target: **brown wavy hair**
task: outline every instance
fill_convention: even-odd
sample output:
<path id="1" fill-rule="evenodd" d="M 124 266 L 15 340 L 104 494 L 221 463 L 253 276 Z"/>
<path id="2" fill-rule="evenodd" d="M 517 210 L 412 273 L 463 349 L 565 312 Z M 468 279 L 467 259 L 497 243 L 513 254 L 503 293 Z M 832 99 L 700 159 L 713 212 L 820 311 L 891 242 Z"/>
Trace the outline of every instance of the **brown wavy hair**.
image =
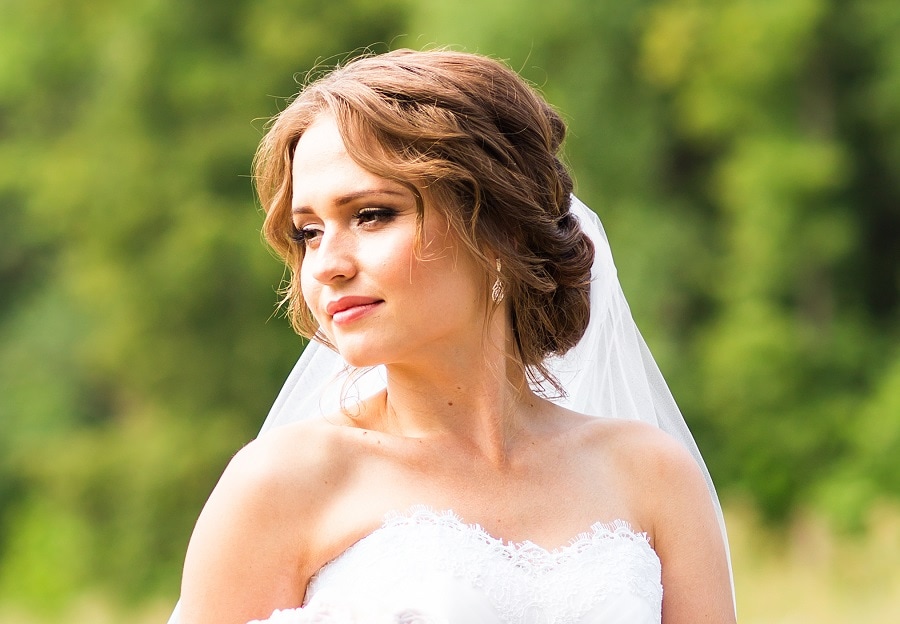
<path id="1" fill-rule="evenodd" d="M 579 341 L 587 327 L 593 245 L 570 212 L 571 176 L 558 155 L 567 130 L 561 118 L 532 87 L 502 62 L 478 55 L 444 50 L 421 51 L 399 50 L 384 54 L 357 58 L 308 84 L 284 110 L 272 119 L 253 162 L 257 191 L 265 214 L 264 237 L 284 260 L 290 272 L 283 299 L 292 325 L 303 336 L 320 339 L 317 323 L 303 300 L 298 277 L 304 249 L 291 238 L 292 156 L 300 136 L 321 114 L 330 115 L 336 122 L 350 156 L 364 169 L 409 187 L 418 201 L 420 227 L 425 203 L 444 214 L 460 240 L 484 270 L 486 293 L 496 276 L 495 258 L 501 259 L 503 282 L 519 359 L 532 381 L 548 380 L 559 392 L 559 385 L 543 364 L 548 356 L 564 354 Z"/>

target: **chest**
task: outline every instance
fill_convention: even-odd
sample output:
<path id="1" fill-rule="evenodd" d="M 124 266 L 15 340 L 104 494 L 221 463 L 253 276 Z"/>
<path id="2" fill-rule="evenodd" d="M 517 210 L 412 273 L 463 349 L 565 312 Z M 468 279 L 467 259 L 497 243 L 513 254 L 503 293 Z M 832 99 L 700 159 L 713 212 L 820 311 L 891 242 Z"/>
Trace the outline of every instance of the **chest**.
<path id="1" fill-rule="evenodd" d="M 596 453 L 586 455 L 577 446 L 560 444 L 545 445 L 520 455 L 506 465 L 498 465 L 456 450 L 420 444 L 413 451 L 392 449 L 364 457 L 344 491 L 348 502 L 344 511 L 349 516 L 380 521 L 385 511 L 423 504 L 435 509 L 453 509 L 468 521 L 477 521 L 490 533 L 515 541 L 530 540 L 550 548 L 564 544 L 572 535 L 599 520 L 623 519 L 641 531 L 646 524 L 633 503 L 635 494 L 629 491 L 630 483 Z"/>

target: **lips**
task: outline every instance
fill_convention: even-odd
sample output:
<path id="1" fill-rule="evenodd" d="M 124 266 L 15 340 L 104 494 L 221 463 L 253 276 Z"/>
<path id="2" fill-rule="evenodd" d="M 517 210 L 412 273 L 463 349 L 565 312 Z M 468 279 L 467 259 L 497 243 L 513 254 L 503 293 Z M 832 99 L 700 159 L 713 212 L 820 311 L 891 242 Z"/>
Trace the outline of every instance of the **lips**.
<path id="1" fill-rule="evenodd" d="M 331 316 L 334 322 L 340 324 L 349 322 L 358 319 L 372 311 L 380 305 L 384 301 L 376 298 L 359 296 L 346 296 L 330 302 L 326 305 L 325 312 Z"/>

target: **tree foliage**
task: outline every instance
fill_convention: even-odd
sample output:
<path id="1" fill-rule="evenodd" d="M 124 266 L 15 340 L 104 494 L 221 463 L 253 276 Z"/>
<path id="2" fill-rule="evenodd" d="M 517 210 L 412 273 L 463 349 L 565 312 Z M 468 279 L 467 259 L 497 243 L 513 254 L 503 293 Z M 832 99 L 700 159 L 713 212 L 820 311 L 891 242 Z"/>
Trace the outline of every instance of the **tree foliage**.
<path id="1" fill-rule="evenodd" d="M 602 215 L 631 304 L 723 491 L 747 495 L 773 520 L 801 505 L 820 505 L 851 526 L 875 497 L 900 495 L 895 459 L 900 449 L 900 243 L 900 42 L 900 5 L 890 0 L 699 0 L 543 1 L 283 0 L 71 2 L 60 0 L 8 0 L 0 8 L 0 541 L 0 598 L 53 608 L 87 587 L 104 587 L 127 600 L 177 592 L 178 571 L 193 520 L 230 454 L 252 436 L 302 343 L 272 311 L 282 269 L 260 242 L 261 215 L 253 199 L 248 166 L 264 124 L 309 72 L 374 43 L 375 50 L 447 44 L 504 58 L 545 93 L 571 123 L 566 149 L 582 197 Z"/>
<path id="2" fill-rule="evenodd" d="M 0 40 L 0 221 L 4 239 L 0 260 L 0 563 L 0 594 L 49 607 L 87 584 L 107 585 L 126 599 L 158 591 L 176 596 L 180 565 L 193 521 L 228 457 L 254 433 L 302 344 L 283 321 L 272 321 L 274 296 L 283 269 L 260 242 L 260 214 L 254 203 L 248 166 L 266 118 L 297 89 L 295 73 L 365 44 L 387 40 L 400 27 L 400 9 L 389 2 L 348 1 L 339 6 L 311 1 L 197 2 L 157 1 L 76 3 L 46 0 L 5 3 Z"/>

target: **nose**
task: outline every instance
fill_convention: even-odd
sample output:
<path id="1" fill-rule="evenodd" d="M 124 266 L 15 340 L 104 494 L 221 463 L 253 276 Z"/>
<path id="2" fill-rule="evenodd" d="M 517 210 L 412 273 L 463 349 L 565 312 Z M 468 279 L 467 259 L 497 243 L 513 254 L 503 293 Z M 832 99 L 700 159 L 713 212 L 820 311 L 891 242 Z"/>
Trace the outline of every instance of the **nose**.
<path id="1" fill-rule="evenodd" d="M 303 263 L 310 271 L 311 276 L 318 282 L 322 284 L 328 284 L 352 278 L 356 271 L 355 237 L 349 232 L 335 229 L 325 230 L 314 249 L 308 249 L 304 258 Z"/>

